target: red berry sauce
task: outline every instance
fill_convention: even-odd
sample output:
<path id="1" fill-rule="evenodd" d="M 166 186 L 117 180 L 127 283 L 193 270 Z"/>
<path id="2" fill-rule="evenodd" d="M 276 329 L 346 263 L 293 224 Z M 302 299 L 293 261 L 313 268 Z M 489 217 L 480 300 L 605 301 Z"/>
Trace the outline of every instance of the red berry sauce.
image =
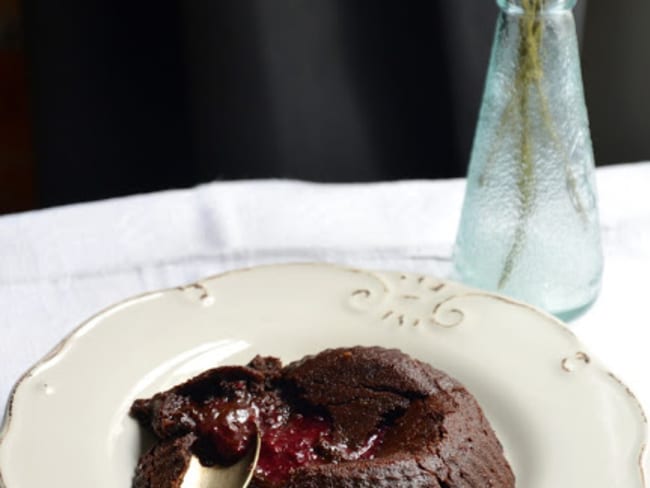
<path id="1" fill-rule="evenodd" d="M 334 443 L 331 423 L 320 416 L 304 416 L 300 414 L 292 414 L 285 424 L 269 430 L 263 433 L 260 457 L 256 474 L 271 486 L 279 487 L 283 486 L 295 470 L 303 466 L 362 459 L 372 459 L 382 439 L 381 431 L 369 438 L 365 445 L 352 449 L 344 443 Z"/>
<path id="2" fill-rule="evenodd" d="M 322 416 L 314 414 L 308 415 L 290 410 L 288 405 L 278 395 L 267 392 L 263 396 L 255 397 L 243 389 L 228 398 L 215 398 L 193 408 L 192 416 L 196 424 L 195 431 L 199 438 L 197 445 L 197 454 L 204 465 L 231 464 L 242 458 L 253 442 L 259 430 L 262 442 L 256 476 L 264 481 L 265 486 L 282 487 L 296 469 L 308 465 L 317 465 L 364 459 L 372 459 L 383 438 L 383 431 L 379 430 L 368 439 L 366 443 L 353 449 L 345 443 L 335 442 L 331 422 Z"/>

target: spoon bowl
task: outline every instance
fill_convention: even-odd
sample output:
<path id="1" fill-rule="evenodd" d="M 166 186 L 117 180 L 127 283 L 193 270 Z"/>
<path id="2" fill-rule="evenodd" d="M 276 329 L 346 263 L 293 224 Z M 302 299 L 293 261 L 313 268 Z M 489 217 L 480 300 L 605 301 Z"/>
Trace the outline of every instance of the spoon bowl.
<path id="1" fill-rule="evenodd" d="M 231 466 L 227 467 L 216 466 L 210 467 L 206 467 L 202 465 L 196 456 L 193 456 L 183 478 L 180 488 L 246 488 L 253 478 L 259 458 L 261 443 L 261 436 L 258 434 L 253 445 L 243 457 L 240 461 Z"/>

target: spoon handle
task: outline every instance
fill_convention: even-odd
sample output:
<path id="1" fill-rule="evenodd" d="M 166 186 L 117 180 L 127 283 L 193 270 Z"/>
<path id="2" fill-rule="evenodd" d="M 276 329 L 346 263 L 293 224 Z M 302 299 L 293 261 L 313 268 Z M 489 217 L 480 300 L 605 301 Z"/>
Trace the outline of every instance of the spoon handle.
<path id="1" fill-rule="evenodd" d="M 248 475 L 244 481 L 242 488 L 247 488 L 254 476 L 259 459 L 261 448 L 261 436 L 258 431 L 256 437 L 255 444 L 255 448 L 251 449 L 252 455 L 248 469 Z"/>

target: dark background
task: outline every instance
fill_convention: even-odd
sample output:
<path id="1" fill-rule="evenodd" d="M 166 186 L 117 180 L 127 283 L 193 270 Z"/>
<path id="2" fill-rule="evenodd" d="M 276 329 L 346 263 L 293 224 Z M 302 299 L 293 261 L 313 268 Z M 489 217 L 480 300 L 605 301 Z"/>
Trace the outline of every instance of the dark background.
<path id="1" fill-rule="evenodd" d="M 30 112 L 34 189 L 31 206 L 45 206 L 190 185 L 216 179 L 284 177 L 323 181 L 366 181 L 408 178 L 435 178 L 461 176 L 465 174 L 497 13 L 492 0 L 436 0 L 400 2 L 377 0 L 216 0 L 137 2 L 117 2 L 109 0 L 25 0 L 21 9 Z M 645 83 L 645 71 L 624 74 L 612 36 L 603 35 L 604 29 L 635 30 L 612 14 L 614 9 L 594 2 L 581 1 L 577 14 L 583 45 L 586 91 L 591 112 L 597 160 L 607 163 L 647 158 L 650 154 L 644 132 L 648 110 L 639 117 L 637 104 L 616 111 L 611 70 Z M 630 137 L 611 136 L 607 122 L 613 113 L 621 121 L 633 119 L 639 141 L 635 150 Z"/>

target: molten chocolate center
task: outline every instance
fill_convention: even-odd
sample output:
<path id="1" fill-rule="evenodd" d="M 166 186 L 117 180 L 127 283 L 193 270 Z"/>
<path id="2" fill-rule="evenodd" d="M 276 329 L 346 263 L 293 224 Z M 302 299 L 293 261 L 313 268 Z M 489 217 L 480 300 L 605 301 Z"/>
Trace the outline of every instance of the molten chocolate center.
<path id="1" fill-rule="evenodd" d="M 198 437 L 193 449 L 204 465 L 229 465 L 241 459 L 254 442 L 259 431 L 262 441 L 257 473 L 269 486 L 283 486 L 295 470 L 304 466 L 373 458 L 383 438 L 383 430 L 379 429 L 361 445 L 353 447 L 346 442 L 338 440 L 330 420 L 316 414 L 306 414 L 292 410 L 276 393 L 257 397 L 243 390 L 238 390 L 234 398 L 214 398 L 192 408 L 192 416 L 196 426 L 194 430 Z"/>

